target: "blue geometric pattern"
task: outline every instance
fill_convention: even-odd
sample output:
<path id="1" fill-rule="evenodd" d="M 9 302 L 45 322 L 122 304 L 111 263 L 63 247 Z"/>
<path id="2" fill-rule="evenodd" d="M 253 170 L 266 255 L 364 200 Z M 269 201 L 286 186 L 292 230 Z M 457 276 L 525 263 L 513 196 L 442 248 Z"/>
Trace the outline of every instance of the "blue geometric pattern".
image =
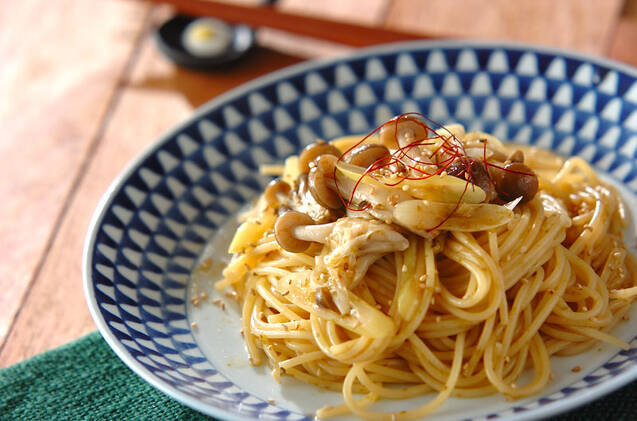
<path id="1" fill-rule="evenodd" d="M 217 371 L 199 350 L 186 317 L 186 284 L 199 254 L 214 231 L 244 204 L 264 189 L 269 179 L 258 174 L 259 165 L 278 162 L 318 139 L 367 132 L 395 115 L 406 112 L 419 112 L 441 123 L 460 122 L 470 130 L 484 130 L 502 139 L 552 149 L 563 155 L 579 155 L 637 193 L 637 84 L 636 71 L 607 61 L 521 46 L 445 42 L 441 43 L 409 43 L 361 51 L 353 56 L 328 62 L 306 64 L 263 78 L 214 100 L 183 125 L 159 141 L 116 181 L 97 209 L 86 244 L 84 266 L 87 300 L 103 336 L 128 365 L 158 388 L 201 411 L 219 416 L 273 419 L 306 419 L 305 414 L 289 412 L 243 391 Z M 484 418 L 503 418 L 549 405 L 602 384 L 620 373 L 632 373 L 622 383 L 637 377 L 637 341 L 631 350 L 618 353 L 611 361 L 559 392 Z M 544 416 L 559 410 L 555 405 Z"/>

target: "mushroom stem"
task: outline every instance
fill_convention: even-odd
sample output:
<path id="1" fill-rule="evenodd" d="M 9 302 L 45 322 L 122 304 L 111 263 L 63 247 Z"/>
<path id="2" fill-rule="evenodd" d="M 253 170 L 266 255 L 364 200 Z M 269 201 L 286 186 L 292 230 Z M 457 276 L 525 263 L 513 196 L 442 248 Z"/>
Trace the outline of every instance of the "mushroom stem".
<path id="1" fill-rule="evenodd" d="M 332 231 L 334 224 L 333 222 L 319 225 L 300 225 L 293 228 L 292 233 L 294 237 L 300 240 L 320 243 L 323 244 L 327 241 L 327 238 Z"/>

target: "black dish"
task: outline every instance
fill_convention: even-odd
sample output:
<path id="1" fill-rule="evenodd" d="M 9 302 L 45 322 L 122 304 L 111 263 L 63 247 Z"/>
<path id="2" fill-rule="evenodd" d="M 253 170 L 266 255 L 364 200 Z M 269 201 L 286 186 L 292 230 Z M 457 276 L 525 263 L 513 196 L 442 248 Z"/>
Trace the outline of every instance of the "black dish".
<path id="1" fill-rule="evenodd" d="M 226 50 L 217 55 L 206 57 L 198 57 L 188 52 L 184 47 L 182 43 L 182 35 L 187 25 L 198 18 L 185 15 L 177 15 L 167 21 L 156 30 L 155 37 L 160 50 L 165 56 L 179 65 L 190 69 L 207 71 L 212 70 L 222 65 L 236 60 L 245 54 L 254 44 L 255 39 L 253 30 L 249 27 L 245 25 L 229 25 L 232 32 L 232 42 Z"/>

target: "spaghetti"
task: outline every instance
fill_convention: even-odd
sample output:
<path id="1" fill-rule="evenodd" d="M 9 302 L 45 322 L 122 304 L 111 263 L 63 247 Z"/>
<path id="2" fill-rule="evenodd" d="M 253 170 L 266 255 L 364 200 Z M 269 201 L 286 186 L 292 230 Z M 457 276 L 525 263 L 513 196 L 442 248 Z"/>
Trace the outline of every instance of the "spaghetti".
<path id="1" fill-rule="evenodd" d="M 281 174 L 246 215 L 230 246 L 233 257 L 216 288 L 233 288 L 242 304 L 243 333 L 252 365 L 262 364 L 265 356 L 276 380 L 283 373 L 314 385 L 343 393 L 344 405 L 321 408 L 316 415 L 320 418 L 352 413 L 366 419 L 388 420 L 421 418 L 431 413 L 450 396 L 477 397 L 500 392 L 513 400 L 540 392 L 551 376 L 550 356 L 579 354 L 601 341 L 626 349 L 629 345 L 608 333 L 626 314 L 637 295 L 637 264 L 621 239 L 628 217 L 618 193 L 600 180 L 588 164 L 578 158 L 563 159 L 543 150 L 506 146 L 491 136 L 479 132 L 466 133 L 459 125 L 440 127 L 418 115 L 401 115 L 365 138 L 349 137 L 308 147 L 301 156 L 288 158 L 284 167 L 267 169 Z M 403 399 L 435 392 L 434 397 L 421 407 L 393 413 L 373 411 L 373 404 L 382 399 Z M 520 375 L 530 367 L 534 378 L 521 385 Z"/>

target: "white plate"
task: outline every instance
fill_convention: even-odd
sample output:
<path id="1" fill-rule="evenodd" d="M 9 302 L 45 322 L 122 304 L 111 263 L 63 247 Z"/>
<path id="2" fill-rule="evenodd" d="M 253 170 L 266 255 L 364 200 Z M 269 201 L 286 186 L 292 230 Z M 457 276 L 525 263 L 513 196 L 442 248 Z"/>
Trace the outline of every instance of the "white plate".
<path id="1" fill-rule="evenodd" d="M 190 279 L 190 273 L 206 246 L 242 205 L 262 191 L 268 180 L 256 172 L 259 164 L 277 162 L 319 137 L 330 138 L 344 134 L 367 132 L 394 115 L 414 110 L 443 123 L 456 121 L 518 143 L 539 145 L 565 155 L 576 154 L 591 162 L 630 197 L 631 214 L 636 208 L 633 195 L 637 190 L 637 72 L 628 66 L 563 51 L 521 45 L 466 42 L 414 42 L 363 50 L 347 58 L 302 64 L 261 78 L 215 99 L 141 155 L 110 187 L 95 213 L 87 237 L 83 262 L 86 299 L 99 330 L 121 359 L 149 383 L 192 408 L 223 419 L 304 419 L 325 404 L 340 403 L 340 394 L 323 391 L 285 377 L 281 386 L 273 381 L 267 369 L 249 367 L 240 334 L 237 307 L 228 301 L 226 312 L 211 304 L 192 307 L 189 302 L 192 292 L 212 291 L 212 284 Z M 629 323 L 621 323 L 613 333 L 632 343 L 630 350 L 620 352 L 603 344 L 580 356 L 551 359 L 555 378 L 541 395 L 509 403 L 499 395 L 476 399 L 450 399 L 430 419 L 536 419 L 559 413 L 597 398 L 637 378 L 637 330 Z M 414 407 L 429 397 L 383 404 L 388 408 Z M 578 364 L 583 369 L 575 374 L 570 369 Z"/>

